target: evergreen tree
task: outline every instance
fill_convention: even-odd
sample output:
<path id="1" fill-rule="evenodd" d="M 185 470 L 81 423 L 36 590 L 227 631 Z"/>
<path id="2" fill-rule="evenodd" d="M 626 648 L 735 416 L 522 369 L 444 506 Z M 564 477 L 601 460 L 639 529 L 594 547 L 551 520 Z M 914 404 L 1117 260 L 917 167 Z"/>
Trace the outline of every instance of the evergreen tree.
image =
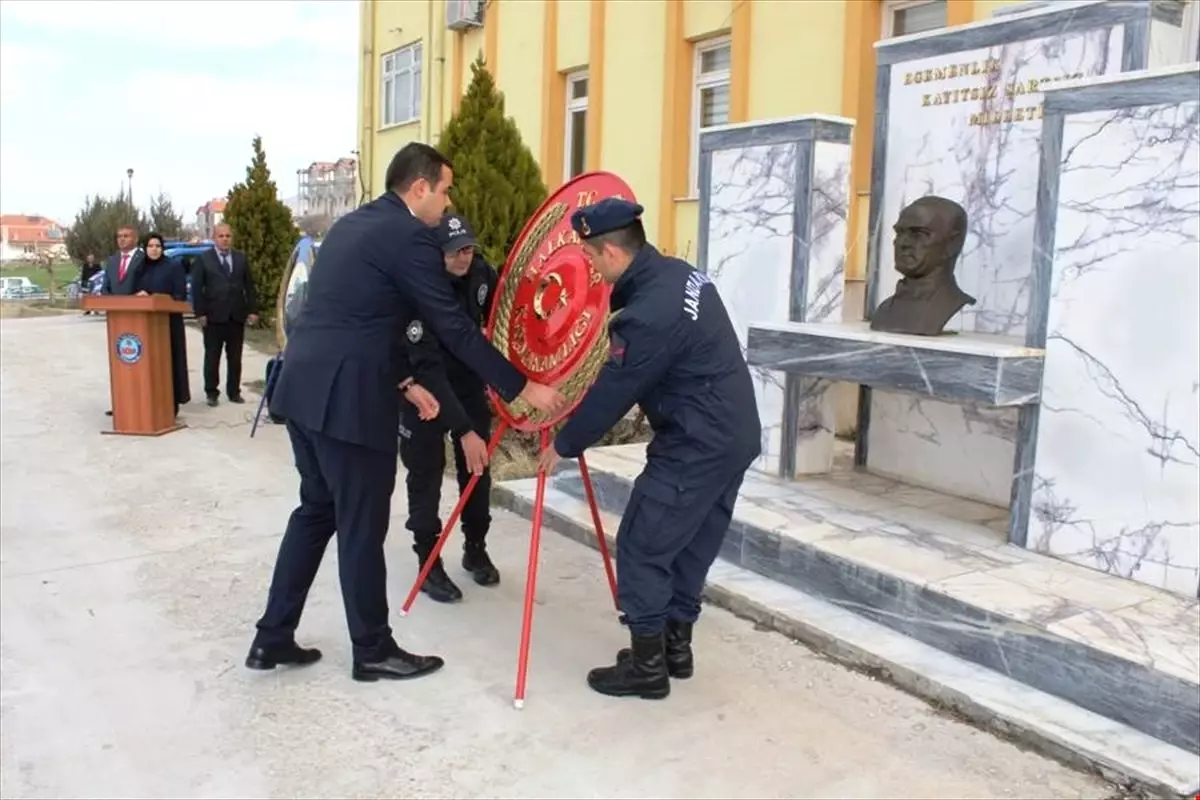
<path id="1" fill-rule="evenodd" d="M 474 228 L 482 255 L 499 270 L 524 224 L 546 198 L 547 190 L 542 180 L 538 163 L 522 139 L 515 121 L 505 115 L 504 98 L 480 56 L 472 65 L 472 79 L 456 114 L 447 124 L 440 137 L 438 149 L 453 162 L 454 184 L 451 194 L 454 210 L 466 217 Z"/>
<path id="2" fill-rule="evenodd" d="M 181 239 L 184 233 L 184 225 L 182 217 L 173 207 L 172 200 L 164 193 L 160 192 L 157 197 L 152 200 L 149 217 L 149 224 L 151 229 L 168 239 Z"/>
<path id="3" fill-rule="evenodd" d="M 85 205 L 76 215 L 74 221 L 64 237 L 69 256 L 73 261 L 80 262 L 90 253 L 101 259 L 115 251 L 117 230 L 124 225 L 132 225 L 136 230 L 139 238 L 148 232 L 148 220 L 123 192 L 114 198 L 105 198 L 97 195 L 85 201 Z"/>
<path id="4" fill-rule="evenodd" d="M 273 321 L 276 297 L 289 258 L 299 236 L 289 207 L 279 199 L 276 185 L 270 176 L 260 136 L 256 136 L 252 142 L 254 157 L 246 172 L 246 181 L 235 185 L 229 193 L 223 220 L 232 228 L 234 247 L 246 253 L 259 300 L 261 324 L 267 325 Z"/>

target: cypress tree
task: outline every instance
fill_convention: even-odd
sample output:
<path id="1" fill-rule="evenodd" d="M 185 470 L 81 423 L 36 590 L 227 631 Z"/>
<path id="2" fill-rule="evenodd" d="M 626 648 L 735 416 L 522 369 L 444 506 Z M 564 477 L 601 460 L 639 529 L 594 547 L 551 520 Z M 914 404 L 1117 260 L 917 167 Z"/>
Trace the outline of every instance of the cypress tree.
<path id="1" fill-rule="evenodd" d="M 472 65 L 472 78 L 457 112 L 441 133 L 437 148 L 452 161 L 454 169 L 454 185 L 451 194 L 454 210 L 467 218 L 473 227 L 484 259 L 500 270 L 522 227 L 548 195 L 537 161 L 523 141 L 515 121 L 505 115 L 504 98 L 480 55 Z"/>
<path id="2" fill-rule="evenodd" d="M 271 178 L 260 136 L 253 138 L 254 157 L 246 172 L 246 181 L 235 185 L 229 193 L 223 220 L 232 228 L 234 247 L 245 252 L 254 281 L 259 303 L 260 325 L 272 324 L 275 311 L 275 299 L 290 255 L 299 238 L 289 207 L 279 199 L 276 184 Z"/>

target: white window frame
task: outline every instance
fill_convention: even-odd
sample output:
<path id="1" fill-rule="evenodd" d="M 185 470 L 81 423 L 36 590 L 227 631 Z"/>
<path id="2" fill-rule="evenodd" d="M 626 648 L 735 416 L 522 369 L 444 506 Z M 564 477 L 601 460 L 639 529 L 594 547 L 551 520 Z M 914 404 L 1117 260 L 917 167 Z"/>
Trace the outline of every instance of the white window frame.
<path id="1" fill-rule="evenodd" d="M 889 39 L 894 37 L 894 21 L 896 12 L 937 2 L 939 0 L 885 0 L 883 6 L 881 39 Z"/>
<path id="2" fill-rule="evenodd" d="M 732 42 L 730 37 L 719 37 L 695 44 L 692 83 L 692 100 L 690 158 L 689 175 L 690 196 L 695 197 L 699 195 L 699 146 L 702 90 L 722 85 L 731 86 L 731 69 L 721 70 L 705 74 L 701 73 L 702 58 L 704 54 L 715 50 L 727 48 L 731 51 Z"/>
<path id="3" fill-rule="evenodd" d="M 380 129 L 409 124 L 419 121 L 421 113 L 421 83 L 423 76 L 423 46 L 419 40 L 381 55 L 380 70 Z M 392 88 L 393 82 L 400 79 L 407 80 L 412 84 L 410 108 L 402 110 L 393 108 L 396 118 L 390 119 L 386 118 L 387 98 Z M 411 61 L 407 67 L 388 69 L 389 58 L 394 63 L 395 57 L 407 51 L 411 53 Z"/>
<path id="4" fill-rule="evenodd" d="M 581 111 L 585 112 L 585 145 L 586 143 L 586 123 L 591 85 L 589 81 L 588 86 L 588 94 L 581 98 L 573 98 L 574 85 L 581 81 L 588 81 L 589 75 L 588 70 L 582 70 L 567 74 L 565 84 L 565 107 L 564 130 L 565 131 L 563 161 L 563 181 L 571 179 L 571 158 L 574 147 L 572 120 L 573 114 Z M 587 172 L 586 153 L 583 171 Z"/>

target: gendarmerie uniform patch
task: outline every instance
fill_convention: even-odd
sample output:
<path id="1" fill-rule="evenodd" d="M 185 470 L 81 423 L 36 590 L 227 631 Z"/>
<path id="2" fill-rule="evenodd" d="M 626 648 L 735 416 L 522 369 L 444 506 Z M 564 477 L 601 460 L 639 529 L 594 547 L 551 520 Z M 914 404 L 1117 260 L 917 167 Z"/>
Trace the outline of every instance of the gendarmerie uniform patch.
<path id="1" fill-rule="evenodd" d="M 477 291 L 477 302 L 481 309 L 484 305 L 488 294 L 488 287 L 486 283 L 480 285 Z"/>
<path id="2" fill-rule="evenodd" d="M 407 337 L 411 343 L 419 343 L 423 336 L 423 324 L 418 320 L 413 320 L 407 328 Z"/>

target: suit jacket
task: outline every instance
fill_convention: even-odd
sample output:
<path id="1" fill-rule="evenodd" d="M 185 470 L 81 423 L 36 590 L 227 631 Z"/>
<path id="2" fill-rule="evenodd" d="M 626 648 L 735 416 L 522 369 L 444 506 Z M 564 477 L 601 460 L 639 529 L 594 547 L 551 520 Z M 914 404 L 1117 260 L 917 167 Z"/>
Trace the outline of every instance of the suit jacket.
<path id="1" fill-rule="evenodd" d="M 245 254 L 237 250 L 231 250 L 232 274 L 226 272 L 215 249 L 200 254 L 194 261 L 192 272 L 193 307 L 195 315 L 206 317 L 209 322 L 223 323 L 227 322 L 244 323 L 249 315 L 257 313 L 257 300 L 253 278 L 250 272 Z"/>
<path id="2" fill-rule="evenodd" d="M 125 276 L 121 280 L 119 271 L 121 256 L 119 252 L 108 257 L 103 265 L 104 277 L 101 286 L 101 294 L 126 295 L 133 295 L 136 291 L 136 273 L 144 258 L 144 252 L 140 248 L 134 250 L 128 262 Z"/>
<path id="3" fill-rule="evenodd" d="M 406 353 L 406 331 L 415 318 L 423 319 L 444 346 L 508 400 L 516 399 L 527 380 L 488 342 L 454 296 L 435 230 L 417 219 L 399 197 L 389 192 L 336 221 L 322 243 L 318 267 L 311 272 L 305 306 L 288 338 L 282 366 L 270 403 L 270 412 L 335 439 L 382 451 L 396 453 L 402 398 L 397 385 L 412 374 Z"/>

